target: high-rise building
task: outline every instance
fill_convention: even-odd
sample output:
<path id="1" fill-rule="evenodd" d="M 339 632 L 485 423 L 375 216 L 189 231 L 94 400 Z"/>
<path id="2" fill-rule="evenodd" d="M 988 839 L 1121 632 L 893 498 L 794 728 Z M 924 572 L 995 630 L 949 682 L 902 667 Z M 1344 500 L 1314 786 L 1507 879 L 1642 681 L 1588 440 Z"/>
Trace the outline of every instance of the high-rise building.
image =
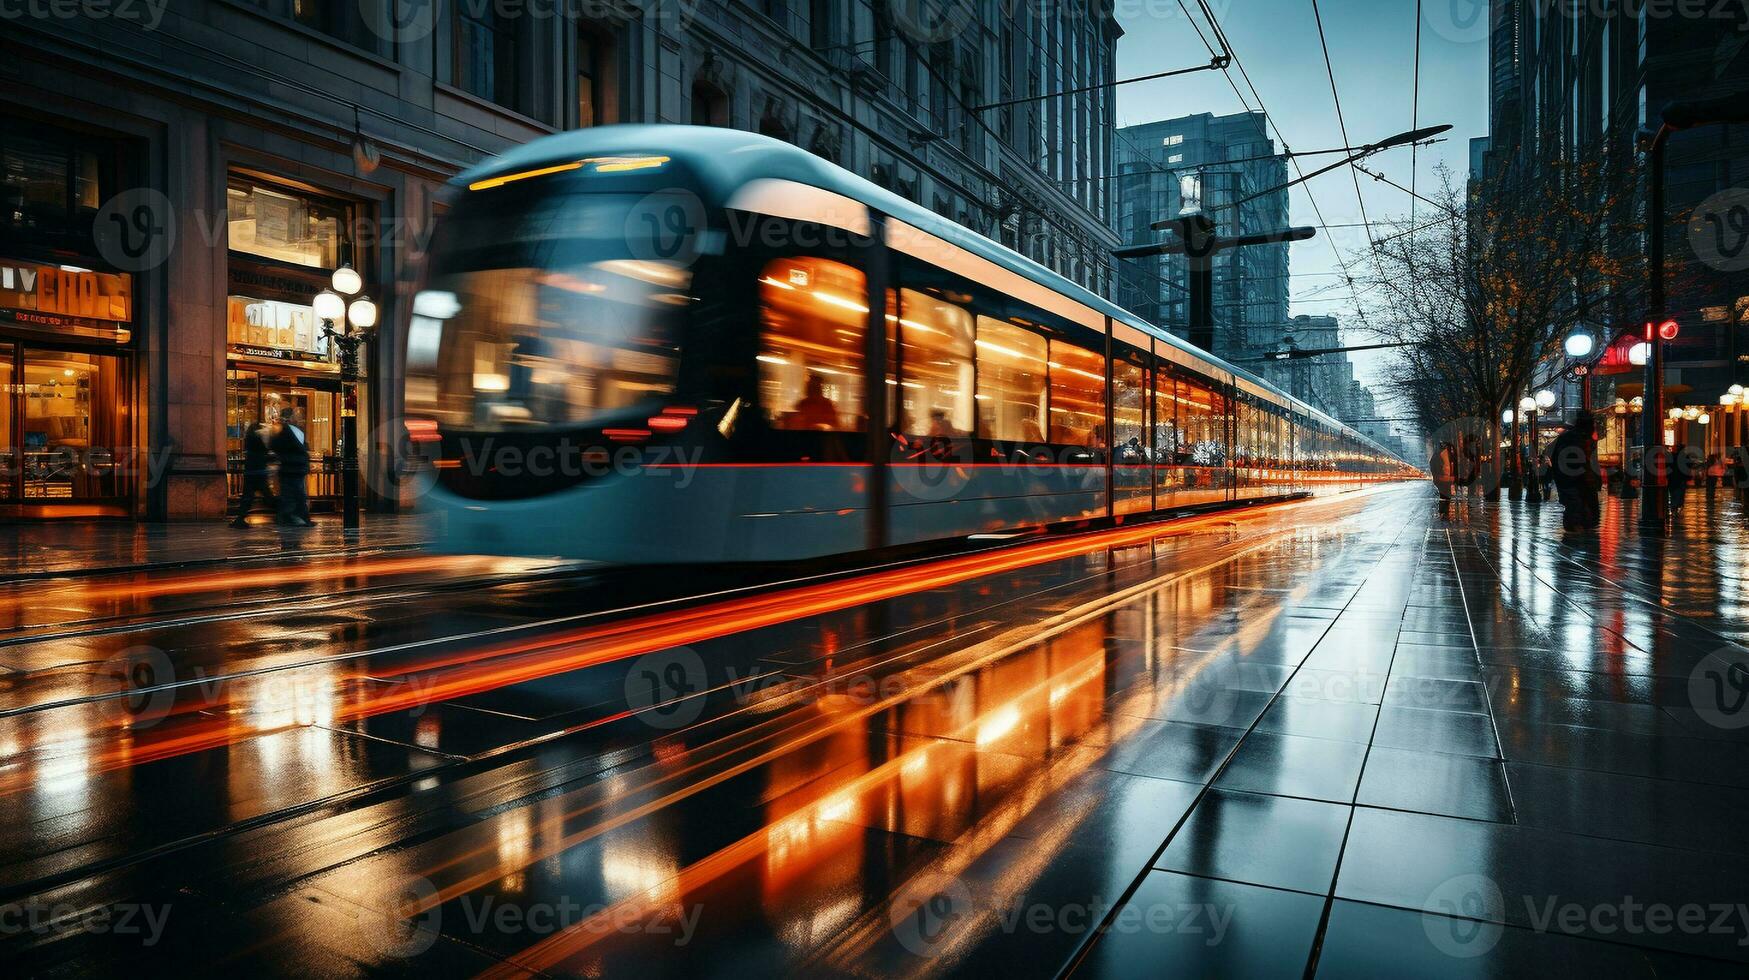
<path id="1" fill-rule="evenodd" d="M 384 450 L 398 425 L 404 324 L 419 252 L 450 176 L 488 156 L 552 132 L 618 122 L 696 123 L 753 130 L 797 144 L 1016 249 L 1097 292 L 1109 293 L 1115 232 L 1109 227 L 1115 46 L 1121 34 L 1108 1 L 1048 7 L 870 0 L 641 1 L 582 5 L 278 0 L 193 0 L 103 9 L 103 17 L 39 4 L 4 18 L 0 53 L 0 418 L 23 421 L 0 435 L 0 455 L 24 462 L 0 470 L 0 516 L 217 517 L 240 491 L 243 433 L 281 407 L 302 411 L 315 463 L 311 490 L 319 508 L 336 495 L 343 398 L 336 359 L 312 315 L 311 300 L 340 264 L 351 264 L 381 308 L 379 334 L 367 348 L 358 411 L 367 490 L 386 486 Z"/>
<path id="2" fill-rule="evenodd" d="M 1353 402 L 1353 393 L 1358 388 L 1352 363 L 1346 352 L 1319 355 L 1278 364 L 1275 369 L 1276 380 L 1296 396 L 1311 402 L 1330 414 L 1344 420 L 1371 416 L 1371 394 L 1367 393 L 1367 407 L 1364 412 L 1357 410 Z M 1344 346 L 1337 317 L 1328 315 L 1298 315 L 1289 320 L 1287 334 L 1291 347 L 1301 350 L 1333 350 Z"/>
<path id="3" fill-rule="evenodd" d="M 1719 98 L 1749 90 L 1749 14 L 1738 5 L 1558 4 L 1491 0 L 1491 114 L 1489 138 L 1480 168 L 1472 163 L 1472 179 L 1524 184 L 1557 179 L 1563 165 L 1599 166 L 1623 203 L 1606 226 L 1609 253 L 1638 269 L 1645 254 L 1649 172 L 1638 134 L 1661 125 L 1664 108 L 1675 102 Z M 1749 125 L 1709 125 L 1674 134 L 1667 152 L 1665 227 L 1649 231 L 1665 237 L 1669 312 L 1682 331 L 1669 348 L 1669 384 L 1689 389 L 1675 400 L 1698 404 L 1714 402 L 1730 383 L 1749 380 L 1738 358 L 1749 352 L 1749 289 L 1743 271 L 1706 249 L 1706 236 L 1691 232 L 1689 216 L 1749 178 Z M 1647 313 L 1643 274 L 1618 288 L 1583 297 L 1599 347 L 1640 328 Z M 1621 373 L 1595 377 L 1595 397 L 1613 401 L 1620 383 L 1628 396 L 1637 393 L 1642 373 L 1623 364 Z M 1745 240 L 1740 230 L 1724 245 L 1741 250 Z M 1574 207 L 1595 207 L 1595 201 L 1574 201 Z"/>
<path id="4" fill-rule="evenodd" d="M 1155 221 L 1198 213 L 1211 217 L 1222 234 L 1234 235 L 1279 230 L 1289 224 L 1288 163 L 1267 133 L 1264 115 L 1249 112 L 1223 116 L 1205 113 L 1119 128 L 1114 149 L 1118 189 L 1114 214 L 1119 237 L 1127 244 L 1167 240 L 1172 234 L 1149 229 Z M 1215 256 L 1213 278 L 1214 354 L 1231 359 L 1249 358 L 1280 346 L 1288 319 L 1288 244 L 1273 244 L 1222 251 Z M 1115 289 L 1119 303 L 1182 337 L 1187 335 L 1188 303 L 1186 258 L 1180 254 L 1120 262 Z"/>

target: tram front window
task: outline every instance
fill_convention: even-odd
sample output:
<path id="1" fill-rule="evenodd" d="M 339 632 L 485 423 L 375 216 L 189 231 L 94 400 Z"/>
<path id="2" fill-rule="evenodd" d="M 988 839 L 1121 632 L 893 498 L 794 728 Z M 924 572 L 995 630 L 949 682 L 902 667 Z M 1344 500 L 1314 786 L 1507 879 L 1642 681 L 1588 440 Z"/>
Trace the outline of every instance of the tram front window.
<path id="1" fill-rule="evenodd" d="M 690 303 L 691 271 L 683 265 L 658 259 L 654 242 L 637 242 L 628 218 L 639 197 L 599 193 L 543 194 L 504 191 L 469 194 L 442 222 L 432 248 L 429 284 L 415 299 L 409 332 L 407 401 L 410 410 L 428 414 L 444 425 L 482 430 L 599 424 L 638 414 L 672 390 L 677 370 L 680 321 Z"/>

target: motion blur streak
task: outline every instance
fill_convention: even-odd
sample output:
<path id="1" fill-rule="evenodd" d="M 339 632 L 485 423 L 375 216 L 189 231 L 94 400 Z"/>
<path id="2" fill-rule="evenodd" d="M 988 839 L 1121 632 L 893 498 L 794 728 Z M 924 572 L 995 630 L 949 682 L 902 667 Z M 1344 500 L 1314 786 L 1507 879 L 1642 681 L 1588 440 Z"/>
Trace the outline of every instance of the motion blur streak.
<path id="1" fill-rule="evenodd" d="M 455 698 L 878 601 L 1091 552 L 1139 545 L 1161 536 L 1181 534 L 1207 527 L 1255 522 L 1266 515 L 1293 508 L 1320 509 L 1350 503 L 1363 494 L 1390 491 L 1390 487 L 1331 498 L 1282 502 L 1176 520 L 1084 533 L 804 587 L 605 624 L 510 645 L 500 645 L 435 660 L 392 673 L 374 674 L 362 670 L 336 680 L 330 724 L 339 724 Z M 239 703 L 229 687 L 222 687 L 218 696 L 181 724 L 134 729 L 115 747 L 88 761 L 91 772 L 105 771 L 220 747 L 242 736 L 260 736 L 295 724 L 265 727 L 245 723 L 249 705 Z M 8 779 L 0 792 L 15 790 L 21 783 Z"/>
<path id="2" fill-rule="evenodd" d="M 921 668 L 901 671 L 891 688 L 901 693 L 822 718 L 808 712 L 777 727 L 777 720 L 684 753 L 685 765 L 652 767 L 650 780 L 642 786 L 616 785 L 610 794 L 595 787 L 566 796 L 562 810 L 543 815 L 513 862 L 505 862 L 494 841 L 418 871 L 437 886 L 426 902 L 400 906 L 399 914 L 410 917 L 757 768 L 797 754 L 808 745 L 825 741 L 889 710 L 943 688 L 962 677 L 1031 650 L 1098 619 L 1113 608 L 1203 574 L 1294 532 L 1292 526 L 1276 529 L 1210 561 L 1106 595 L 1037 623 L 1017 628 Z M 868 803 L 867 796 L 899 778 L 929 780 L 929 752 L 943 751 L 939 743 L 907 750 L 738 842 L 685 869 L 677 881 L 662 881 L 516 957 L 519 964 L 550 966 L 615 933 L 602 923 L 634 921 L 663 913 L 674 893 L 692 891 L 760 854 L 818 842 L 820 826 L 839 823 Z M 1106 672 L 1102 648 L 1096 645 L 1051 666 L 1052 674 L 940 736 L 946 740 L 987 746 L 1061 709 Z M 1020 795 L 1033 801 L 1003 808 L 1016 823 L 1044 793 L 1097 760 L 1099 751 L 1074 753 L 1036 777 L 1036 788 Z M 680 788 L 616 812 L 611 809 L 658 790 L 666 783 Z M 1141 714 L 1113 721 L 1123 735 L 1146 720 Z M 1198 671 L 1190 670 L 1177 687 L 1192 683 Z M 981 838 L 992 844 L 1002 833 L 984 834 Z M 595 822 L 569 830 L 586 816 Z M 1189 655 L 1207 662 L 1218 654 Z M 748 756 L 750 745 L 763 750 Z"/>
<path id="3" fill-rule="evenodd" d="M 464 556 L 408 556 L 370 559 L 315 562 L 300 566 L 276 566 L 250 571 L 222 570 L 151 578 L 142 581 L 96 584 L 71 583 L 69 589 L 77 598 L 94 600 L 113 599 L 137 599 L 176 595 L 214 593 L 367 577 L 439 572 L 459 572 L 490 569 L 510 563 Z M 34 589 L 31 594 L 0 598 L 0 610 L 32 605 L 42 600 Z"/>

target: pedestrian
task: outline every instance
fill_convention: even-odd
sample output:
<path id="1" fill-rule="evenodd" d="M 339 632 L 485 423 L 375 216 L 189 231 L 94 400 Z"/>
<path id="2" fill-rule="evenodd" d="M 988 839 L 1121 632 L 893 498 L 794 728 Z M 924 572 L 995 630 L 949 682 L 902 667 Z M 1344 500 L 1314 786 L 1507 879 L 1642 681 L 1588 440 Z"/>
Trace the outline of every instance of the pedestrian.
<path id="1" fill-rule="evenodd" d="M 1457 451 L 1450 442 L 1442 442 L 1436 451 L 1431 462 L 1432 476 L 1439 498 L 1440 514 L 1441 518 L 1449 518 L 1454 490 L 1458 482 L 1458 473 L 1459 463 Z"/>
<path id="2" fill-rule="evenodd" d="M 1463 488 L 1466 505 L 1473 503 L 1481 488 L 1481 457 L 1474 437 L 1467 434 L 1461 434 L 1457 453 L 1454 460 L 1459 468 L 1458 483 Z"/>
<path id="3" fill-rule="evenodd" d="M 298 414 L 296 408 L 285 408 L 280 413 L 281 425 L 270 444 L 279 462 L 279 510 L 277 523 L 290 526 L 313 526 L 309 513 L 307 493 L 307 480 L 310 463 L 310 456 L 305 434 L 298 424 Z"/>
<path id="4" fill-rule="evenodd" d="M 1667 504 L 1669 513 L 1673 516 L 1680 512 L 1684 505 L 1690 477 L 1691 467 L 1686 445 L 1680 443 L 1667 449 L 1664 463 L 1666 471 Z"/>
<path id="5" fill-rule="evenodd" d="M 1716 453 L 1708 456 L 1706 464 L 1706 487 L 1709 497 L 1713 496 L 1719 485 L 1723 482 L 1726 475 L 1726 467 L 1721 455 Z"/>
<path id="6" fill-rule="evenodd" d="M 1595 530 L 1600 524 L 1599 490 L 1603 484 L 1596 457 L 1595 418 L 1590 412 L 1582 410 L 1576 415 L 1572 426 L 1555 439 L 1550 448 L 1551 467 L 1554 484 L 1563 507 L 1563 527 L 1569 531 Z"/>
<path id="7" fill-rule="evenodd" d="M 277 512 L 278 502 L 273 495 L 269 481 L 270 463 L 269 431 L 266 425 L 260 421 L 254 421 L 247 429 L 242 439 L 244 463 L 241 499 L 237 515 L 231 526 L 240 528 L 247 526 L 247 518 L 257 497 L 272 510 Z"/>

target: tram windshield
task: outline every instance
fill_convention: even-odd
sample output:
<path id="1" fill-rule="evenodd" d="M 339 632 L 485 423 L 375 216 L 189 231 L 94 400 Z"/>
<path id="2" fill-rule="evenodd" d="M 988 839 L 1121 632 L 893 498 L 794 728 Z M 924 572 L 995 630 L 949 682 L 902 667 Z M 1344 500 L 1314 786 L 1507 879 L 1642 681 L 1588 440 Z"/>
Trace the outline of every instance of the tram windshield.
<path id="1" fill-rule="evenodd" d="M 470 194 L 440 220 L 431 252 L 427 286 L 415 297 L 408 341 L 407 408 L 449 426 L 486 430 L 597 424 L 641 412 L 672 389 L 678 366 L 680 320 L 691 301 L 691 270 L 660 258 L 653 242 L 639 240 L 633 213 L 640 196 L 596 193 L 534 194 L 520 188 Z"/>

